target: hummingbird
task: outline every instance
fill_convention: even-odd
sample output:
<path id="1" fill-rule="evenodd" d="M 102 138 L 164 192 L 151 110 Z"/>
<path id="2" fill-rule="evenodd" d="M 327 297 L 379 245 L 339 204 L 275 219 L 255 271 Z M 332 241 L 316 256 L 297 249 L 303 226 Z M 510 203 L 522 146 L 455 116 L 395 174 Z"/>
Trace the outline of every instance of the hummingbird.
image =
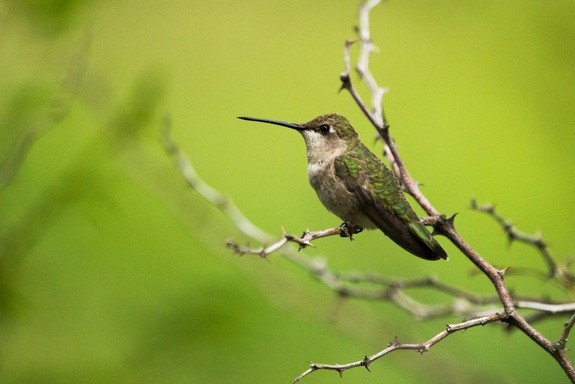
<path id="1" fill-rule="evenodd" d="M 275 120 L 250 117 L 239 117 L 240 119 L 277 125 L 297 130 L 303 137 L 306 145 L 308 166 L 307 171 L 309 182 L 316 192 L 319 199 L 327 209 L 343 220 L 342 229 L 348 237 L 365 229 L 379 229 L 393 241 L 404 249 L 416 256 L 428 260 L 448 259 L 446 253 L 422 223 L 404 196 L 401 185 L 392 171 L 371 151 L 362 142 L 347 118 L 336 113 L 319 116 L 308 122 L 300 124 Z"/>

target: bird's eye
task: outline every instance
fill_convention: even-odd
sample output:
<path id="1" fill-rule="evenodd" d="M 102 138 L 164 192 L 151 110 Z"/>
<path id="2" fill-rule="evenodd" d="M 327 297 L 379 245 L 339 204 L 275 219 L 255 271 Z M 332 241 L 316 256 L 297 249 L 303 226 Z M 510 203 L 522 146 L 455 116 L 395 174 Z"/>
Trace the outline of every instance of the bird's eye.
<path id="1" fill-rule="evenodd" d="M 324 124 L 320 125 L 319 129 L 321 133 L 326 134 L 330 131 L 330 126 L 327 124 Z"/>

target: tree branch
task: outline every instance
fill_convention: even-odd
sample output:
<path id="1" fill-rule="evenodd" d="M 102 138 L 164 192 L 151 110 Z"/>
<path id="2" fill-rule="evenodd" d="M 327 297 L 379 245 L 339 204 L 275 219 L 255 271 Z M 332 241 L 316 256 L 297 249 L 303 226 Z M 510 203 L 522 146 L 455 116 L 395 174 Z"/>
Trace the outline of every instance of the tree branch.
<path id="1" fill-rule="evenodd" d="M 329 229 L 311 232 L 312 231 L 306 231 L 300 236 L 295 236 L 284 232 L 283 236 L 276 242 L 268 246 L 255 249 L 241 246 L 233 240 L 229 240 L 226 242 L 226 246 L 231 249 L 237 254 L 242 255 L 248 254 L 257 255 L 263 258 L 267 258 L 267 256 L 283 247 L 287 242 L 292 242 L 298 245 L 300 250 L 309 246 L 313 246 L 310 242 L 316 239 L 337 235 L 341 236 L 345 236 L 341 227 L 336 227 Z"/>
<path id="2" fill-rule="evenodd" d="M 565 323 L 563 331 L 560 338 L 556 343 L 556 345 L 559 351 L 564 353 L 569 335 L 572 329 L 575 324 L 575 312 L 571 317 L 568 322 Z"/>
<path id="3" fill-rule="evenodd" d="M 541 234 L 530 235 L 517 229 L 510 220 L 506 219 L 497 212 L 494 205 L 489 203 L 479 205 L 474 198 L 471 202 L 472 209 L 486 214 L 498 223 L 502 228 L 506 234 L 510 243 L 517 241 L 533 246 L 538 250 L 548 269 L 547 277 L 556 279 L 564 288 L 572 288 L 575 283 L 575 275 L 558 265 L 547 244 L 543 239 Z"/>
<path id="4" fill-rule="evenodd" d="M 309 369 L 305 371 L 293 380 L 292 384 L 296 383 L 306 376 L 317 370 L 330 370 L 338 372 L 340 376 L 347 370 L 352 368 L 363 367 L 369 371 L 370 364 L 380 358 L 395 351 L 402 350 L 413 350 L 421 353 L 425 353 L 438 343 L 454 333 L 464 330 L 494 322 L 503 320 L 505 315 L 496 313 L 491 315 L 478 318 L 452 325 L 448 324 L 444 330 L 425 342 L 417 344 L 406 344 L 399 342 L 396 337 L 386 348 L 371 356 L 366 356 L 362 359 L 357 361 L 345 364 L 321 364 L 311 363 Z"/>

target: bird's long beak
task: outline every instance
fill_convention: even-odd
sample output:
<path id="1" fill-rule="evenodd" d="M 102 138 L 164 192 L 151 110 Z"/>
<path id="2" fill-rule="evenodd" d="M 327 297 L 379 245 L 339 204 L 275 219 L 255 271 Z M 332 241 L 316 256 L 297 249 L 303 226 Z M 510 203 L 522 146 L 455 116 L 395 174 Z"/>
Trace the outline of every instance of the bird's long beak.
<path id="1" fill-rule="evenodd" d="M 248 117 L 240 116 L 239 119 L 250 121 L 261 122 L 266 123 L 283 126 L 286 127 L 300 131 L 305 130 L 306 128 L 300 124 L 269 119 L 267 119 Z"/>

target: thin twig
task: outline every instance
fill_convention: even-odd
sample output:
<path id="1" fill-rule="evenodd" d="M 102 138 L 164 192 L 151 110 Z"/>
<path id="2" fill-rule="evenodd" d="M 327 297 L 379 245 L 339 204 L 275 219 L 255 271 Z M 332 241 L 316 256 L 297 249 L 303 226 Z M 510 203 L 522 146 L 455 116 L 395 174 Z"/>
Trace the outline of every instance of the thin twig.
<path id="1" fill-rule="evenodd" d="M 344 61 L 346 65 L 345 71 L 339 76 L 342 83 L 341 88 L 347 90 L 361 110 L 372 124 L 386 145 L 386 156 L 392 165 L 394 172 L 400 179 L 406 192 L 413 196 L 421 207 L 432 217 L 438 216 L 439 212 L 435 209 L 426 197 L 420 192 L 418 183 L 411 177 L 399 155 L 397 148 L 393 139 L 389 133 L 389 125 L 383 115 L 377 115 L 368 108 L 355 88 L 351 79 L 349 61 L 350 49 L 352 41 L 347 40 L 345 46 L 345 57 Z M 370 85 L 371 94 L 380 93 L 380 88 L 374 80 Z M 383 107 L 380 108 L 373 105 L 373 110 L 377 110 L 383 112 Z M 369 53 L 369 50 L 364 51 Z"/>
<path id="2" fill-rule="evenodd" d="M 397 338 L 392 341 L 386 348 L 371 356 L 366 356 L 360 360 L 345 364 L 321 364 L 311 363 L 310 368 L 295 378 L 291 383 L 294 384 L 298 382 L 306 376 L 317 370 L 330 370 L 338 372 L 340 376 L 347 370 L 359 367 L 365 367 L 369 372 L 371 363 L 380 358 L 395 351 L 402 350 L 413 350 L 422 353 L 429 351 L 432 347 L 452 334 L 460 331 L 469 329 L 478 326 L 482 326 L 486 324 L 503 320 L 505 315 L 496 313 L 491 315 L 477 318 L 456 324 L 448 325 L 444 330 L 425 342 L 417 344 L 406 344 L 399 342 Z"/>
<path id="3" fill-rule="evenodd" d="M 256 248 L 243 247 L 232 240 L 228 240 L 225 245 L 239 255 L 243 255 L 248 254 L 257 255 L 263 258 L 267 258 L 273 252 L 277 251 L 289 242 L 292 242 L 298 245 L 300 250 L 309 246 L 313 246 L 311 242 L 316 239 L 321 238 L 338 235 L 341 236 L 345 236 L 341 227 L 337 227 L 318 231 L 305 231 L 301 236 L 297 236 L 284 232 L 283 236 L 277 241 L 267 246 L 254 249 Z"/>
<path id="4" fill-rule="evenodd" d="M 575 324 L 575 313 L 573 313 L 573 314 L 569 320 L 565 323 L 563 331 L 560 338 L 556 343 L 557 348 L 560 350 L 565 350 L 566 348 L 567 341 L 570 333 L 572 329 Z"/>
<path id="5" fill-rule="evenodd" d="M 369 0 L 360 8 L 359 17 L 359 23 L 358 34 L 361 47 L 356 70 L 363 80 L 371 90 L 373 113 L 378 125 L 384 127 L 388 126 L 387 120 L 384 112 L 382 103 L 383 95 L 387 92 L 387 88 L 379 87 L 374 77 L 369 68 L 370 53 L 377 50 L 371 39 L 369 21 L 369 15 L 372 9 L 379 4 L 382 0 Z"/>
<path id="6" fill-rule="evenodd" d="M 510 243 L 515 241 L 524 243 L 533 246 L 538 250 L 548 269 L 547 277 L 557 279 L 562 286 L 569 288 L 575 284 L 575 276 L 558 265 L 549 248 L 547 242 L 543 240 L 541 234 L 530 235 L 517 229 L 510 220 L 505 218 L 497 212 L 494 205 L 490 203 L 482 204 L 478 204 L 474 198 L 471 202 L 472 209 L 486 214 L 498 223 L 502 228 L 506 234 Z"/>
<path id="7" fill-rule="evenodd" d="M 174 160 L 176 164 L 189 186 L 207 200 L 226 214 L 243 234 L 262 243 L 270 240 L 272 236 L 253 224 L 237 207 L 229 198 L 210 186 L 201 179 L 189 161 L 181 151 L 172 136 L 171 131 L 172 126 L 170 117 L 166 116 L 164 124 L 163 141 L 164 139 L 164 147 L 167 152 Z"/>

